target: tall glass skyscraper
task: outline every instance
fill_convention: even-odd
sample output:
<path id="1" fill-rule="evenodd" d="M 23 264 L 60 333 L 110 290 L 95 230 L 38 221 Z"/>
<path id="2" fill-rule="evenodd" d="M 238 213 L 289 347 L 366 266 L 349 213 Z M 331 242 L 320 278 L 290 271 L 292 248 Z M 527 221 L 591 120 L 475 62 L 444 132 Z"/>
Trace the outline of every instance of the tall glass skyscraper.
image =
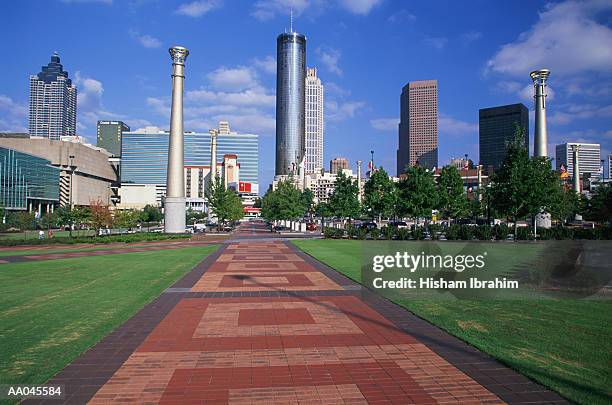
<path id="1" fill-rule="evenodd" d="M 29 122 L 29 135 L 55 139 L 59 139 L 63 136 L 76 136 L 76 119 L 77 91 L 76 87 L 68 77 L 68 72 L 64 71 L 58 54 L 54 53 L 51 57 L 51 61 L 37 74 L 30 77 Z"/>
<path id="2" fill-rule="evenodd" d="M 122 136 L 121 159 L 121 183 L 152 184 L 165 185 L 167 168 L 169 133 L 165 131 L 143 132 L 124 132 Z M 240 181 L 258 184 L 258 135 L 233 132 L 217 136 L 217 158 L 219 163 L 225 154 L 233 154 L 237 155 L 240 173 Z M 209 133 L 202 133 L 184 132 L 185 166 L 209 166 L 211 162 L 211 137 Z"/>
<path id="3" fill-rule="evenodd" d="M 480 164 L 486 169 L 489 167 L 498 168 L 502 163 L 506 155 L 506 147 L 507 143 L 513 140 L 515 135 L 515 125 L 519 125 L 525 130 L 525 136 L 524 143 L 527 150 L 529 150 L 529 113 L 527 108 L 522 103 L 479 109 L 479 158 Z"/>
<path id="4" fill-rule="evenodd" d="M 275 175 L 288 175 L 297 170 L 304 157 L 305 149 L 305 106 L 306 36 L 295 32 L 281 33 L 277 38 L 277 75 L 276 98 L 276 156 Z"/>
<path id="5" fill-rule="evenodd" d="M 308 68 L 306 76 L 306 120 L 305 143 L 305 174 L 314 173 L 316 169 L 323 169 L 323 149 L 324 127 L 324 89 L 320 79 L 317 75 L 317 68 Z"/>

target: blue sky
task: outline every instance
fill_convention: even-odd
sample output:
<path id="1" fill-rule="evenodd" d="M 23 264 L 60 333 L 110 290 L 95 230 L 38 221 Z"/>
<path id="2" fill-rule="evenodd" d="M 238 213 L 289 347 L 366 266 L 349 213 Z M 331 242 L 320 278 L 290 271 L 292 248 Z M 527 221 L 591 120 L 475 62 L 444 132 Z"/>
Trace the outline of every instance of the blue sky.
<path id="1" fill-rule="evenodd" d="M 275 57 L 276 36 L 289 26 L 289 9 L 294 9 L 294 29 L 307 35 L 307 66 L 316 66 L 326 89 L 325 162 L 338 155 L 368 161 L 370 149 L 375 150 L 375 161 L 394 174 L 400 90 L 408 81 L 434 79 L 439 80 L 439 159 L 441 164 L 466 153 L 476 161 L 478 154 L 478 108 L 520 102 L 533 110 L 532 87 L 528 73 L 535 68 L 548 67 L 552 72 L 549 82 L 549 154 L 554 157 L 554 144 L 568 141 L 601 142 L 603 156 L 612 150 L 612 2 L 603 0 L 550 2 L 433 1 L 414 2 L 385 0 L 262 0 L 253 2 L 232 0 L 173 1 L 151 0 L 27 0 L 1 3 L 0 41 L 4 55 L 0 83 L 0 131 L 24 131 L 27 125 L 28 78 L 47 63 L 52 52 L 57 51 L 79 90 L 78 132 L 95 142 L 95 121 L 99 119 L 122 119 L 134 129 L 148 124 L 168 128 L 171 62 L 166 48 L 176 44 L 190 48 L 186 69 L 185 130 L 207 131 L 221 119 L 229 120 L 233 130 L 260 134 L 260 189 L 265 190 L 274 173 Z"/>

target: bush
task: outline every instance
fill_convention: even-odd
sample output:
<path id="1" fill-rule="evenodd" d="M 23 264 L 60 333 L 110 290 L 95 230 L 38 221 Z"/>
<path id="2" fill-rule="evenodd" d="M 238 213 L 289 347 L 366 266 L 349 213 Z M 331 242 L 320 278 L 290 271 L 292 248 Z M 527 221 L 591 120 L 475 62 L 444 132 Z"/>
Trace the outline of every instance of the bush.
<path id="1" fill-rule="evenodd" d="M 336 232 L 335 228 L 328 227 L 324 227 L 323 232 L 324 238 L 328 239 L 333 238 L 335 237 Z"/>
<path id="2" fill-rule="evenodd" d="M 509 234 L 509 229 L 507 225 L 503 224 L 501 225 L 495 225 L 493 229 L 493 233 L 496 239 L 499 240 L 506 240 Z"/>
<path id="3" fill-rule="evenodd" d="M 396 229 L 394 227 L 388 226 L 386 226 L 382 228 L 382 234 L 386 240 L 392 240 L 396 233 Z"/>
<path id="4" fill-rule="evenodd" d="M 346 228 L 347 235 L 349 239 L 355 239 L 357 236 L 358 229 L 355 226 L 351 224 L 348 224 Z"/>
<path id="5" fill-rule="evenodd" d="M 493 233 L 491 226 L 487 225 L 481 225 L 475 228 L 475 235 L 478 240 L 491 240 Z"/>
<path id="6" fill-rule="evenodd" d="M 357 233 L 357 238 L 360 240 L 365 240 L 367 236 L 367 229 L 362 228 L 358 228 Z"/>
<path id="7" fill-rule="evenodd" d="M 424 229 L 421 227 L 416 226 L 412 231 L 411 234 L 412 238 L 416 240 L 422 240 L 425 238 Z"/>
<path id="8" fill-rule="evenodd" d="M 533 239 L 533 236 L 532 236 L 530 227 L 519 227 L 517 230 L 517 234 L 515 235 L 515 239 L 518 240 L 528 240 Z"/>
<path id="9" fill-rule="evenodd" d="M 462 240 L 472 240 L 474 236 L 474 227 L 466 225 L 461 225 L 459 229 L 459 238 Z"/>
<path id="10" fill-rule="evenodd" d="M 397 229 L 397 239 L 400 240 L 407 240 L 410 238 L 411 234 L 410 230 L 406 229 L 407 228 Z"/>
<path id="11" fill-rule="evenodd" d="M 460 236 L 459 237 L 460 226 L 455 224 L 453 224 L 448 227 L 446 231 L 446 238 L 449 240 L 458 240 Z"/>
<path id="12" fill-rule="evenodd" d="M 432 224 L 428 225 L 428 230 L 431 236 L 432 240 L 434 239 L 438 239 L 438 233 L 442 232 L 443 231 L 443 227 L 439 224 Z"/>
<path id="13" fill-rule="evenodd" d="M 37 239 L 29 239 L 25 240 L 21 239 L 0 239 L 0 246 L 38 245 L 68 244 L 89 243 L 99 244 L 118 243 L 126 243 L 146 241 L 152 241 L 189 238 L 192 236 L 188 234 L 175 234 L 153 233 L 138 233 L 134 234 L 101 236 L 62 237 L 45 238 L 41 240 Z"/>
<path id="14" fill-rule="evenodd" d="M 381 233 L 379 229 L 375 228 L 370 231 L 370 236 L 371 234 L 372 239 L 377 240 L 379 239 Z"/>

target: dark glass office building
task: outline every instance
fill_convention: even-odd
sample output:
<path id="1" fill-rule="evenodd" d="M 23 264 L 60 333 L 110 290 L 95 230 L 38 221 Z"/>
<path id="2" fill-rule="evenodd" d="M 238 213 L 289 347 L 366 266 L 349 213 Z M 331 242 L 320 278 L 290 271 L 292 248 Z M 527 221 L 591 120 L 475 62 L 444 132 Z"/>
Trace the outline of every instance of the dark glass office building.
<path id="1" fill-rule="evenodd" d="M 501 165 L 506 155 L 506 144 L 514 138 L 515 132 L 515 123 L 524 128 L 525 138 L 525 147 L 529 151 L 529 116 L 528 109 L 521 103 L 508 105 L 481 109 L 479 111 L 479 143 L 480 163 L 485 170 L 490 166 L 497 168 Z"/>
<path id="2" fill-rule="evenodd" d="M 275 175 L 288 175 L 297 169 L 304 156 L 305 150 L 305 94 L 306 54 L 306 36 L 293 32 L 280 34 L 277 39 L 277 75 L 276 98 L 276 152 Z"/>
<path id="3" fill-rule="evenodd" d="M 105 149 L 114 156 L 120 156 L 121 150 L 121 139 L 123 132 L 129 132 L 130 128 L 126 124 L 121 121 L 97 121 L 97 146 Z"/>
<path id="4" fill-rule="evenodd" d="M 22 210 L 47 212 L 59 205 L 60 183 L 60 169 L 51 165 L 50 161 L 39 157 L 6 148 L 0 146 L 0 207 L 10 210 Z"/>

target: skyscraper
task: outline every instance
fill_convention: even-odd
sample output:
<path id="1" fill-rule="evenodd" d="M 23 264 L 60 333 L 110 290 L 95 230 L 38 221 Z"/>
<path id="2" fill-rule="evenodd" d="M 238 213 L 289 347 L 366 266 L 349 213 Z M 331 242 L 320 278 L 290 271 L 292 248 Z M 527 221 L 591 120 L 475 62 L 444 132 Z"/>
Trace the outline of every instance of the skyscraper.
<path id="1" fill-rule="evenodd" d="M 417 81 L 408 83 L 402 90 L 400 101 L 400 113 L 399 136 L 397 155 L 397 175 L 404 173 L 406 166 L 413 166 L 417 164 L 429 168 L 438 167 L 438 127 L 437 123 L 438 113 L 438 102 L 437 97 L 438 89 L 437 80 L 429 80 L 427 81 Z"/>
<path id="2" fill-rule="evenodd" d="M 330 161 L 330 173 L 335 174 L 336 174 L 340 171 L 348 170 L 349 168 L 349 164 L 347 159 L 342 157 L 337 157 L 331 160 Z"/>
<path id="3" fill-rule="evenodd" d="M 600 173 L 601 162 L 600 157 L 600 144 L 574 143 L 565 143 L 556 146 L 556 157 L 555 161 L 556 169 L 560 170 L 562 164 L 566 169 L 571 178 L 574 178 L 574 162 L 572 146 L 577 145 L 579 146 L 578 154 L 579 162 L 579 175 L 581 176 L 588 172 L 594 177 L 599 177 L 604 173 Z"/>
<path id="4" fill-rule="evenodd" d="M 97 121 L 97 146 L 105 149 L 114 156 L 120 156 L 121 152 L 121 138 L 123 132 L 129 132 L 130 128 L 126 124 L 121 121 Z"/>
<path id="5" fill-rule="evenodd" d="M 29 135 L 54 139 L 58 139 L 63 136 L 74 136 L 76 132 L 76 115 L 77 93 L 76 87 L 68 77 L 68 72 L 64 70 L 56 51 L 51 57 L 51 61 L 36 75 L 30 76 L 29 125 Z"/>
<path id="6" fill-rule="evenodd" d="M 527 150 L 529 150 L 529 113 L 527 107 L 521 103 L 515 104 L 479 109 L 479 143 L 480 163 L 485 169 L 489 167 L 498 168 L 502 163 L 506 155 L 506 144 L 514 139 L 515 133 L 515 125 L 518 124 L 524 129 L 525 137 L 524 143 Z"/>
<path id="7" fill-rule="evenodd" d="M 305 149 L 305 75 L 306 41 L 305 35 L 290 31 L 292 32 L 280 34 L 277 38 L 277 74 L 276 97 L 276 152 L 275 175 L 286 175 L 297 172 L 299 166 L 303 161 Z"/>
<path id="8" fill-rule="evenodd" d="M 306 72 L 306 106 L 305 104 L 306 116 L 305 147 L 305 174 L 316 172 L 314 170 L 323 168 L 323 149 L 324 127 L 324 89 L 320 79 L 317 75 L 317 68 L 308 68 Z"/>

